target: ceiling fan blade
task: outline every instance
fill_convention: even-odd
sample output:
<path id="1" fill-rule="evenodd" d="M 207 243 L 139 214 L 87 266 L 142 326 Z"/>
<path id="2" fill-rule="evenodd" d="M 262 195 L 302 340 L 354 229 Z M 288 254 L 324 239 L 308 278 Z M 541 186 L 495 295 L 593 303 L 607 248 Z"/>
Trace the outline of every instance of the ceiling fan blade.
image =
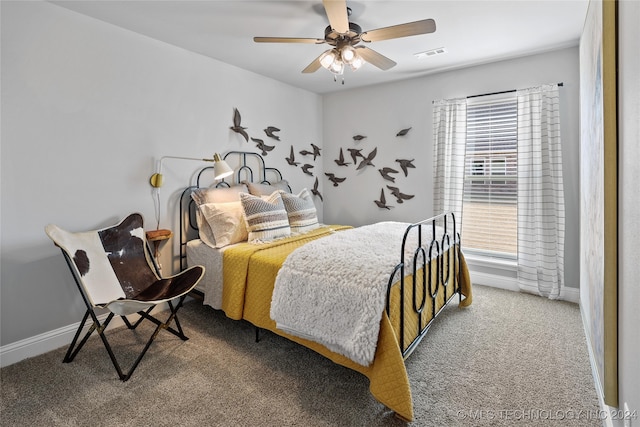
<path id="1" fill-rule="evenodd" d="M 383 70 L 387 70 L 395 66 L 396 62 L 373 50 L 363 46 L 357 46 L 356 49 L 359 55 L 367 62 Z"/>
<path id="2" fill-rule="evenodd" d="M 312 73 L 316 71 L 321 67 L 320 58 L 324 53 L 319 56 L 306 67 L 302 72 L 303 73 Z"/>
<path id="3" fill-rule="evenodd" d="M 347 8 L 346 0 L 323 0 L 323 3 L 331 28 L 338 33 L 347 33 L 349 30 L 349 26 Z"/>
<path id="4" fill-rule="evenodd" d="M 361 40 L 367 42 L 371 42 L 392 39 L 416 35 L 432 33 L 436 31 L 436 25 L 434 19 L 427 19 L 425 20 L 417 21 L 363 32 L 360 36 Z"/>
<path id="5" fill-rule="evenodd" d="M 325 39 L 311 38 L 305 38 L 283 37 L 254 37 L 254 42 L 263 43 L 299 43 L 320 44 L 325 43 Z"/>

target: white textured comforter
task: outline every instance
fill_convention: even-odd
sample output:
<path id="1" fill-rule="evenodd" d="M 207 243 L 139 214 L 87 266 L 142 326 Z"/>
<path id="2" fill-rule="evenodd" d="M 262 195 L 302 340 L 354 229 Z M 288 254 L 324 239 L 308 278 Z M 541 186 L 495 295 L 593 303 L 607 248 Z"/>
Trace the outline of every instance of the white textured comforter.
<path id="1" fill-rule="evenodd" d="M 276 323 L 278 328 L 288 333 L 318 342 L 335 352 L 343 355 L 364 366 L 370 365 L 374 358 L 382 313 L 385 306 L 387 285 L 391 272 L 399 261 L 402 239 L 408 223 L 382 222 L 338 232 L 327 237 L 313 241 L 297 249 L 288 256 L 277 276 L 271 304 L 271 317 Z M 412 255 L 416 246 L 408 245 Z"/>

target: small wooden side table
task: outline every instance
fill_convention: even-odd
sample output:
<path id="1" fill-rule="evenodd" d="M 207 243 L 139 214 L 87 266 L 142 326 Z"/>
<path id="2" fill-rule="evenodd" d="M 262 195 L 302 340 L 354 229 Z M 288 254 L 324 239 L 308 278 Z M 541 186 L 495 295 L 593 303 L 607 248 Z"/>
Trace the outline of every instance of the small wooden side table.
<path id="1" fill-rule="evenodd" d="M 159 269 L 161 270 L 161 265 L 159 261 L 159 253 L 160 244 L 165 241 L 169 240 L 172 236 L 172 231 L 167 229 L 159 229 L 157 230 L 147 231 L 146 234 L 147 241 L 152 242 L 153 244 L 153 255 L 155 259 Z"/>

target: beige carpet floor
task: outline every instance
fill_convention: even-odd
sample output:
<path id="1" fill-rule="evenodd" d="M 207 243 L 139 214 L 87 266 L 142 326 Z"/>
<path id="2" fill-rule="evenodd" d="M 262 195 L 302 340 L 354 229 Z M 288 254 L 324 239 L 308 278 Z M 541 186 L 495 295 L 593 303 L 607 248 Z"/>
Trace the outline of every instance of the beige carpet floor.
<path id="1" fill-rule="evenodd" d="M 62 348 L 0 369 L 0 423 L 4 426 L 398 426 L 406 425 L 370 396 L 366 377 L 331 362 L 318 354 L 271 333 L 263 332 L 261 342 L 254 343 L 254 328 L 247 323 L 229 320 L 221 313 L 192 300 L 181 311 L 181 321 L 190 340 L 183 342 L 167 332 L 162 332 L 130 380 L 124 383 L 119 381 L 99 338 L 94 335 L 72 363 L 61 364 L 66 349 Z M 564 426 L 600 426 L 599 409 L 578 305 L 489 287 L 475 286 L 473 305 L 465 310 L 450 305 L 437 320 L 418 348 L 406 362 L 412 389 L 415 411 L 413 426 L 551 425 Z M 134 332 L 121 328 L 107 332 L 119 356 L 131 360 L 144 342 L 150 328 Z"/>

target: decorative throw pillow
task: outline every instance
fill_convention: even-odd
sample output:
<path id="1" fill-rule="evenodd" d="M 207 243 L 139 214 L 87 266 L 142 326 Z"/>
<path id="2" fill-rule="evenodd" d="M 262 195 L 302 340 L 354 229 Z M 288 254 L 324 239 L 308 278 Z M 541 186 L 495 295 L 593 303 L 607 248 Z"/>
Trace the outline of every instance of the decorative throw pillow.
<path id="1" fill-rule="evenodd" d="M 241 192 L 248 193 L 248 187 L 244 184 L 239 184 L 228 187 L 212 187 L 195 189 L 191 194 L 192 199 L 199 205 L 210 203 L 223 203 L 237 201 L 241 200 L 239 195 Z"/>
<path id="2" fill-rule="evenodd" d="M 240 193 L 240 199 L 243 207 L 246 224 L 248 232 L 248 240 L 251 242 L 266 242 L 277 239 L 290 236 L 291 231 L 286 210 L 279 192 L 275 192 L 265 199 L 245 193 Z"/>
<path id="3" fill-rule="evenodd" d="M 243 209 L 240 201 L 235 202 L 221 203 L 209 203 L 200 205 L 199 209 L 209 226 L 215 238 L 215 243 L 214 247 L 219 248 L 235 243 L 246 241 L 248 237 L 245 221 L 243 217 Z"/>
<path id="4" fill-rule="evenodd" d="M 309 191 L 305 188 L 297 195 L 282 192 L 280 193 L 287 213 L 290 226 L 292 233 L 305 233 L 319 227 L 316 208 L 311 195 Z"/>
<path id="5" fill-rule="evenodd" d="M 200 239 L 206 244 L 211 247 L 216 247 L 215 237 L 208 222 L 204 218 L 198 206 L 209 203 L 220 203 L 231 202 L 240 200 L 239 192 L 248 192 L 247 186 L 242 184 L 227 187 L 216 187 L 200 188 L 196 189 L 191 193 L 191 197 L 197 205 L 196 214 L 196 223 L 198 227 L 199 235 Z"/>
<path id="6" fill-rule="evenodd" d="M 263 195 L 269 196 L 275 191 L 281 190 L 287 193 L 291 193 L 291 190 L 287 180 L 282 180 L 270 184 L 254 183 L 246 181 L 241 182 L 248 187 L 248 192 L 252 195 L 260 196 Z"/>

